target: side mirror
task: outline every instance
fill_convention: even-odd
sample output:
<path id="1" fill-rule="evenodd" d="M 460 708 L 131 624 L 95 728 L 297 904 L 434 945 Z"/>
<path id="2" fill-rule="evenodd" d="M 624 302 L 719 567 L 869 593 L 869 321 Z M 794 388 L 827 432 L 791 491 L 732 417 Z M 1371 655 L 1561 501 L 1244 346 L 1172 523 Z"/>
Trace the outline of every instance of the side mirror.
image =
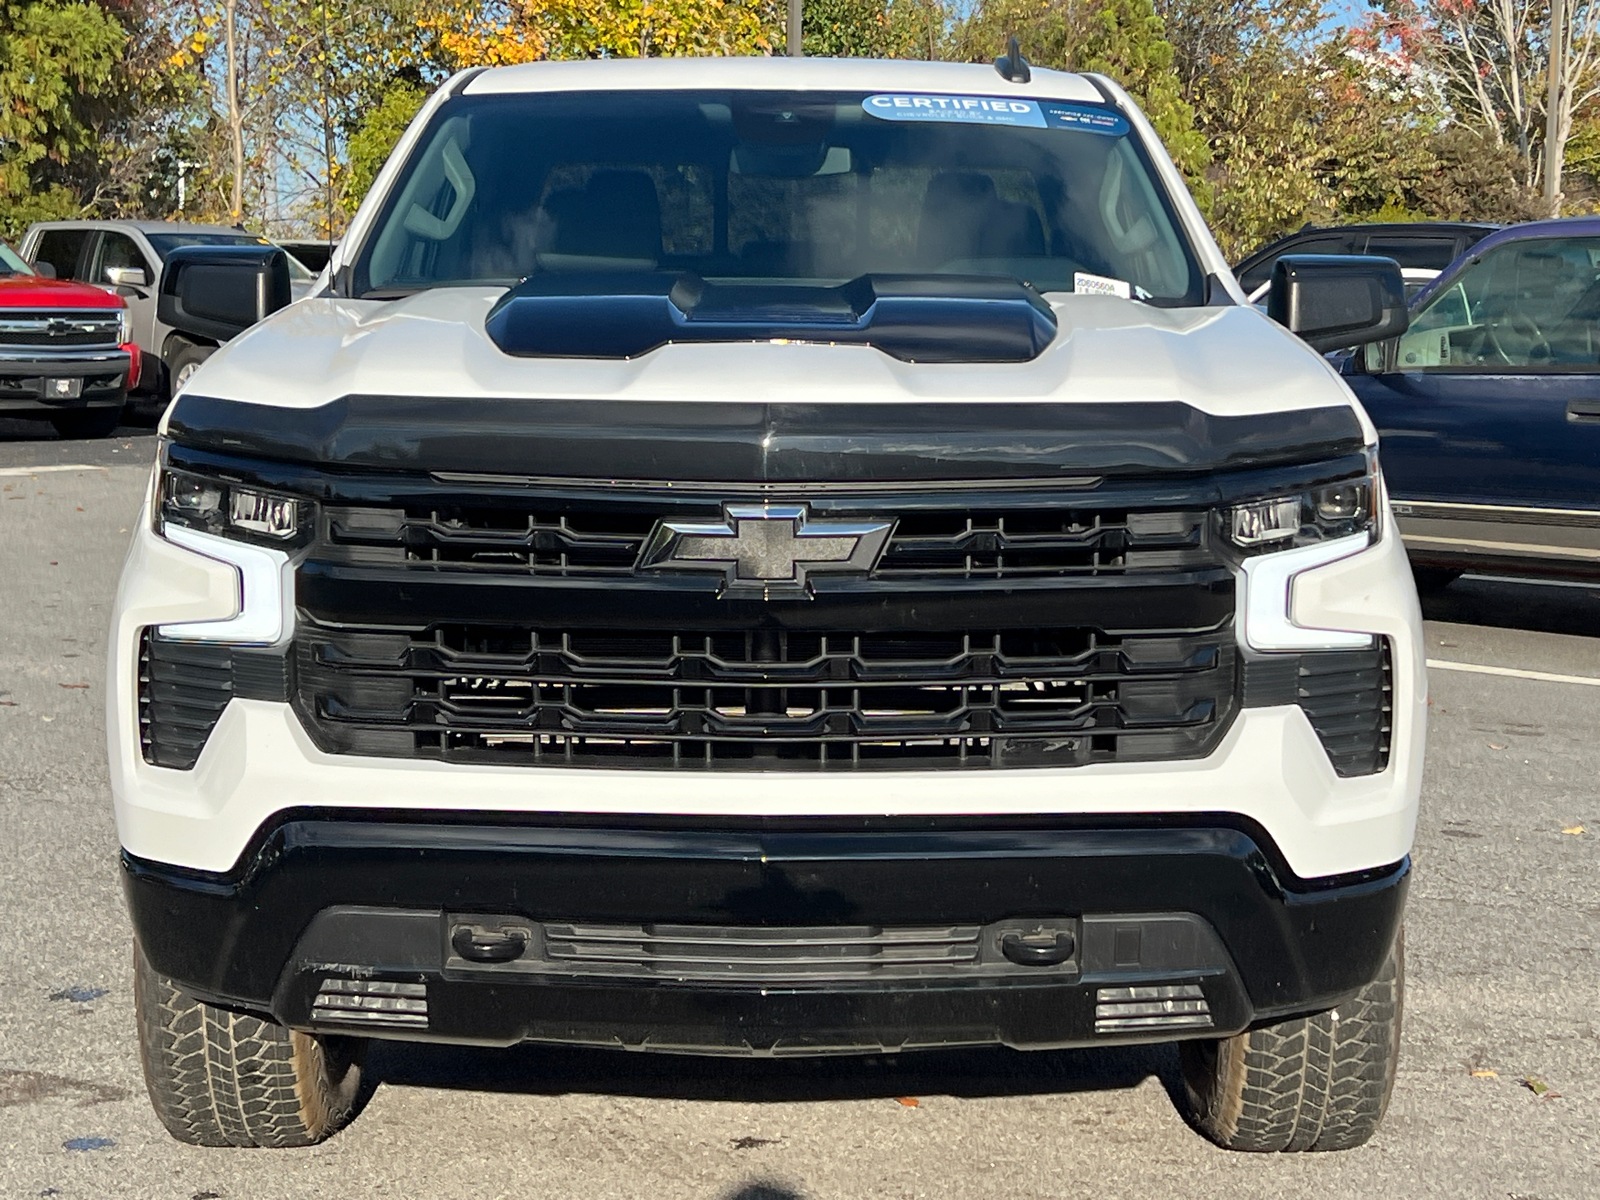
<path id="1" fill-rule="evenodd" d="M 104 268 L 104 275 L 107 283 L 117 287 L 141 288 L 149 286 L 145 269 L 134 267 L 117 267 L 113 266 Z"/>
<path id="2" fill-rule="evenodd" d="M 1322 352 L 1353 347 L 1398 336 L 1408 328 L 1409 318 L 1401 269 L 1393 259 L 1367 256 L 1287 255 L 1277 260 L 1271 281 L 1267 310 L 1269 316 L 1303 338 L 1313 349 Z"/>
<path id="3" fill-rule="evenodd" d="M 160 283 L 157 310 L 159 320 L 175 330 L 219 342 L 226 341 L 292 301 L 287 253 L 276 246 L 239 245 L 178 247 L 167 254 Z"/>
<path id="4" fill-rule="evenodd" d="M 54 279 L 57 277 L 55 268 L 51 263 L 44 261 L 40 261 L 31 264 L 32 268 L 37 276 L 48 279 Z"/>

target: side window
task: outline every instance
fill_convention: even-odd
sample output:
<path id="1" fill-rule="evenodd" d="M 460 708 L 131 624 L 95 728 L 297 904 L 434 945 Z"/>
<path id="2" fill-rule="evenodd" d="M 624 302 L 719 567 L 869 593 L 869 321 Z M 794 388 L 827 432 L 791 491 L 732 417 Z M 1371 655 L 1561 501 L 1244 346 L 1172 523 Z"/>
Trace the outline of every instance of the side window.
<path id="1" fill-rule="evenodd" d="M 1455 239 L 1391 238 L 1373 237 L 1368 242 L 1364 252 L 1369 255 L 1393 258 L 1403 268 L 1421 269 L 1441 271 L 1453 261 L 1456 255 L 1456 243 Z"/>
<path id="2" fill-rule="evenodd" d="M 44 231 L 32 259 L 36 263 L 49 263 L 58 279 L 69 280 L 78 278 L 77 270 L 82 250 L 91 233 L 83 229 L 57 229 Z"/>
<path id="3" fill-rule="evenodd" d="M 1436 295 L 1416 316 L 1398 344 L 1397 365 L 1401 371 L 1496 372 L 1600 372 L 1600 238 L 1547 238 L 1508 243 L 1493 249 L 1458 275 L 1450 287 Z"/>
<path id="4" fill-rule="evenodd" d="M 1269 283 L 1278 258 L 1287 255 L 1315 254 L 1328 255 L 1340 255 L 1354 252 L 1351 237 L 1347 234 L 1306 238 L 1280 249 L 1277 254 L 1252 267 L 1238 278 L 1242 288 L 1248 294 Z"/>
<path id="5" fill-rule="evenodd" d="M 125 234 L 110 231 L 103 233 L 97 256 L 98 260 L 92 282 L 103 284 L 108 282 L 105 271 L 110 268 L 129 267 L 144 270 L 148 279 L 150 268 L 135 242 Z"/>

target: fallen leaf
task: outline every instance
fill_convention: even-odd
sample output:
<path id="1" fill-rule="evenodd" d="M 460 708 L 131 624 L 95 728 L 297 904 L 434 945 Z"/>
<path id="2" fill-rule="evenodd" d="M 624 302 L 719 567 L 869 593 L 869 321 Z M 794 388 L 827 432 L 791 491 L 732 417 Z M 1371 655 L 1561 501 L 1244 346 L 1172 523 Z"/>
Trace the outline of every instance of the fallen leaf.
<path id="1" fill-rule="evenodd" d="M 59 565 L 60 564 L 56 561 L 51 561 L 48 565 L 55 566 Z"/>
<path id="2" fill-rule="evenodd" d="M 1585 832 L 1585 826 L 1580 824 L 1574 826 L 1563 828 L 1562 833 L 1566 835 L 1579 836 Z"/>
<path id="3" fill-rule="evenodd" d="M 1488 743 L 1489 748 L 1493 750 L 1502 750 L 1507 749 L 1505 745 L 1496 744 L 1492 743 Z"/>
<path id="4" fill-rule="evenodd" d="M 1485 1068 L 1471 1071 L 1471 1077 L 1478 1078 L 1498 1078 L 1498 1074 L 1495 1070 Z"/>
<path id="5" fill-rule="evenodd" d="M 1542 1096 L 1550 1090 L 1548 1085 L 1538 1077 L 1529 1075 L 1520 1080 L 1521 1084 L 1537 1096 Z"/>
<path id="6" fill-rule="evenodd" d="M 18 706 L 18 702 L 7 700 L 0 700 L 0 706 L 14 707 Z"/>
<path id="7" fill-rule="evenodd" d="M 919 1107 L 920 1103 L 919 1098 L 908 1096 L 895 1097 L 897 1102 L 904 1107 L 913 1108 Z"/>
<path id="8" fill-rule="evenodd" d="M 83 507 L 81 506 L 77 506 L 76 511 L 81 512 L 85 511 Z"/>
<path id="9" fill-rule="evenodd" d="M 88 689 L 91 685 L 86 682 L 80 682 L 78 683 L 59 683 L 58 686 L 68 689 Z"/>

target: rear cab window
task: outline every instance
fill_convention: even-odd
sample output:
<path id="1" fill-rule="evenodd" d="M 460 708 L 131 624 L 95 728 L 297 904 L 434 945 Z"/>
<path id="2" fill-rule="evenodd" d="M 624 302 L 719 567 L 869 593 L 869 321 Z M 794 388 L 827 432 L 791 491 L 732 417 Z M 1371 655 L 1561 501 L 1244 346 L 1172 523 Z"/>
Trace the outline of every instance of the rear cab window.
<path id="1" fill-rule="evenodd" d="M 56 278 L 64 280 L 81 280 L 79 265 L 83 258 L 85 246 L 94 234 L 90 229 L 74 228 L 70 229 L 50 229 L 43 231 L 33 255 L 34 263 L 48 263 L 54 270 Z"/>

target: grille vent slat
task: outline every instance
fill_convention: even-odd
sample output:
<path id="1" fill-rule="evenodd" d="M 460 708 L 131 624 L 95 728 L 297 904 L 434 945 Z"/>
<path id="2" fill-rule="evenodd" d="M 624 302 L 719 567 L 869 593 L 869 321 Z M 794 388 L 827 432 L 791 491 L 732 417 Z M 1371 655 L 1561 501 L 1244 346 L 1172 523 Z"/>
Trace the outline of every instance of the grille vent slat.
<path id="1" fill-rule="evenodd" d="M 972 513 L 963 511 L 901 516 L 873 575 L 880 578 L 1000 579 L 1033 576 L 1092 576 L 1142 570 L 1182 570 L 1215 564 L 1207 543 L 1207 512 L 1125 512 L 1023 509 Z M 323 527 L 323 547 L 334 559 L 354 562 L 395 561 L 452 570 L 599 577 L 630 575 L 661 512 L 591 508 L 571 513 L 510 503 L 491 507 L 329 508 Z M 713 505 L 696 516 L 716 520 L 720 511 Z"/>
<path id="2" fill-rule="evenodd" d="M 1119 638 L 1084 629 L 985 631 L 895 635 L 788 631 L 704 634 L 446 625 L 416 631 L 402 651 L 392 631 L 330 630 L 303 620 L 298 635 L 297 706 L 313 735 L 330 752 L 393 754 L 470 762 L 628 767 L 727 766 L 778 769 L 935 766 L 1018 766 L 1201 756 L 1224 731 L 1236 704 L 1235 653 L 1230 629 L 1148 638 Z"/>

